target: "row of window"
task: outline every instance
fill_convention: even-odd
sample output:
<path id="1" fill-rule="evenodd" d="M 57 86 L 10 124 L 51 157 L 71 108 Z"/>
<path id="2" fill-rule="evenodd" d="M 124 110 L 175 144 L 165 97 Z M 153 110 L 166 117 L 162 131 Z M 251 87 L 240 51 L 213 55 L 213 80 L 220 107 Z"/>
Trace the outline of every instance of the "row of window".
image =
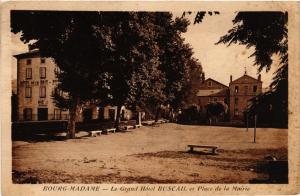
<path id="1" fill-rule="evenodd" d="M 33 115 L 32 108 L 24 108 L 23 113 L 23 119 L 28 121 L 35 120 L 49 120 L 47 119 L 55 120 L 59 120 L 66 119 L 67 116 L 66 115 L 62 115 L 62 110 L 60 109 L 54 109 L 54 114 L 48 115 L 48 108 L 38 108 L 37 113 L 37 115 Z M 36 117 L 33 117 L 34 116 Z"/>
<path id="2" fill-rule="evenodd" d="M 222 98 L 222 97 L 219 98 L 215 97 L 209 97 L 208 100 L 209 102 L 213 102 L 222 101 L 225 103 L 227 103 L 227 102 L 226 98 Z"/>
<path id="3" fill-rule="evenodd" d="M 215 98 L 209 97 L 209 100 L 207 101 L 211 102 L 224 101 L 225 104 L 226 102 L 226 98 L 222 99 L 224 98 L 217 99 L 219 98 L 213 97 Z M 239 98 L 235 97 L 234 100 L 234 104 L 238 104 L 239 100 Z"/>
<path id="4" fill-rule="evenodd" d="M 39 97 L 42 98 L 46 98 L 46 86 L 40 86 L 39 91 Z M 25 97 L 27 98 L 31 98 L 32 96 L 32 87 L 26 87 L 25 90 Z"/>
<path id="5" fill-rule="evenodd" d="M 252 92 L 255 93 L 257 92 L 257 85 L 254 85 L 252 89 Z M 244 86 L 244 91 L 247 95 L 249 87 L 249 86 L 245 85 L 247 86 Z M 239 86 L 235 86 L 235 93 L 238 93 L 239 91 Z"/>
<path id="6" fill-rule="evenodd" d="M 39 72 L 40 77 L 41 79 L 45 79 L 46 77 L 46 67 L 40 67 Z M 26 68 L 26 79 L 32 79 L 32 68 Z"/>
<path id="7" fill-rule="evenodd" d="M 26 65 L 31 65 L 32 63 L 32 59 L 26 59 Z M 45 64 L 46 60 L 45 58 L 41 58 L 40 61 L 41 64 Z"/>
<path id="8" fill-rule="evenodd" d="M 257 85 L 254 85 L 252 89 L 252 92 L 255 93 L 257 92 Z M 245 85 L 247 86 L 244 86 L 244 91 L 247 95 L 249 87 L 249 86 Z M 239 86 L 235 86 L 235 93 L 238 93 L 239 91 Z M 208 86 L 211 87 L 212 86 L 212 82 L 210 81 L 208 81 Z"/>

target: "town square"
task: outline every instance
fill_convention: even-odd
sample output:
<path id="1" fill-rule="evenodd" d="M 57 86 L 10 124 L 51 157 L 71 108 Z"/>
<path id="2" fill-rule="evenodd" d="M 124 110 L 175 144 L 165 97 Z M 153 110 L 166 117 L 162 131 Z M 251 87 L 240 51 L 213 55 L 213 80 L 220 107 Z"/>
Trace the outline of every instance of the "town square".
<path id="1" fill-rule="evenodd" d="M 13 184 L 211 184 L 288 184 L 290 173 L 288 138 L 290 112 L 288 94 L 288 11 L 220 11 L 216 9 L 191 11 L 187 10 L 171 11 L 81 11 L 19 10 L 10 11 L 11 61 L 12 72 L 11 77 L 11 176 Z M 185 191 L 184 186 L 171 187 L 162 185 L 158 190 Z M 235 187 L 237 191 L 249 190 L 243 187 Z M 197 186 L 199 190 L 208 191 L 205 187 Z M 124 192 L 132 190 L 125 187 Z"/>

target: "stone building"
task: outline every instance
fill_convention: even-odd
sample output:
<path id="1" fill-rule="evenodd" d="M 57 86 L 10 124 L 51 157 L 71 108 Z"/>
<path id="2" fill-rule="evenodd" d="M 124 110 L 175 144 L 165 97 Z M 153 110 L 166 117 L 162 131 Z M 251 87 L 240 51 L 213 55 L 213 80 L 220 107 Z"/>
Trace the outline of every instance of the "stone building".
<path id="1" fill-rule="evenodd" d="M 235 80 L 232 80 L 232 76 L 230 76 L 230 82 L 229 86 L 230 92 L 230 104 L 229 102 L 230 108 L 230 118 L 232 121 L 237 120 L 244 120 L 245 116 L 244 115 L 244 111 L 246 110 L 250 103 L 250 99 L 251 99 L 261 93 L 262 93 L 262 86 L 261 75 L 259 75 L 257 79 L 254 78 L 250 76 L 245 72 L 245 74 L 239 78 Z"/>
<path id="2" fill-rule="evenodd" d="M 202 81 L 202 82 L 199 87 L 199 92 L 197 93 L 199 110 L 200 112 L 200 116 L 202 119 L 206 117 L 206 107 L 209 103 L 216 102 L 220 102 L 225 104 L 223 105 L 228 105 L 229 91 L 229 87 L 217 81 L 210 78 L 207 79 Z"/>
<path id="3" fill-rule="evenodd" d="M 58 81 L 55 72 L 60 70 L 59 69 L 51 58 L 41 58 L 38 51 L 36 50 L 20 54 L 14 56 L 17 60 L 17 93 L 18 105 L 17 110 L 18 116 L 17 121 L 38 121 L 61 120 L 67 120 L 69 112 L 66 110 L 62 110 L 56 107 L 51 96 L 56 89 Z M 114 106 L 99 107 L 98 105 L 88 103 L 80 109 L 80 114 L 77 120 L 79 121 L 99 119 L 100 120 L 116 120 L 117 108 Z M 132 116 L 132 112 L 124 107 L 121 108 L 121 120 L 129 120 Z"/>
<path id="4" fill-rule="evenodd" d="M 229 87 L 217 81 L 210 78 L 202 81 L 199 88 L 199 92 L 197 93 L 198 99 L 198 104 L 200 112 L 200 118 L 204 119 L 207 117 L 206 112 L 206 107 L 209 103 L 216 102 L 220 102 L 224 104 L 229 110 L 229 117 L 230 121 L 243 121 L 245 117 L 244 113 L 250 103 L 250 99 L 251 99 L 261 93 L 262 93 L 262 86 L 261 75 L 256 79 L 250 76 L 245 72 L 245 74 L 239 78 L 233 81 L 230 75 L 230 80 Z"/>
<path id="5" fill-rule="evenodd" d="M 17 94 L 17 81 L 18 80 L 14 79 L 11 81 L 12 93 L 13 94 Z"/>
<path id="6" fill-rule="evenodd" d="M 37 50 L 24 53 L 13 56 L 17 59 L 17 79 L 18 113 L 18 121 L 36 121 L 59 120 L 63 120 L 68 118 L 68 111 L 64 111 L 56 107 L 55 106 L 52 99 L 52 94 L 56 86 L 58 81 L 54 71 L 58 69 L 52 59 L 48 58 L 42 58 L 39 56 L 39 52 Z"/>

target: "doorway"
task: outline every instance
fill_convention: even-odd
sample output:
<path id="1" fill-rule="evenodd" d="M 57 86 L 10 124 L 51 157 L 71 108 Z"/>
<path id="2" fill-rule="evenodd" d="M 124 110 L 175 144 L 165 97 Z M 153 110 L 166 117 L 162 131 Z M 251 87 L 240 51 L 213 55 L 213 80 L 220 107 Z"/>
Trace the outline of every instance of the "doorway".
<path id="1" fill-rule="evenodd" d="M 48 120 L 48 108 L 38 108 L 38 120 L 40 121 L 44 120 Z"/>

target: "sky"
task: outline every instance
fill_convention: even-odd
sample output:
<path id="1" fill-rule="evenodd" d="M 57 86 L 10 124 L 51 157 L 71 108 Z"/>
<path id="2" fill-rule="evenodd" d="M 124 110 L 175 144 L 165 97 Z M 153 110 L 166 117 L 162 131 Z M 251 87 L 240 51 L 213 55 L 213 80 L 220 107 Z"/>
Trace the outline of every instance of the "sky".
<path id="1" fill-rule="evenodd" d="M 232 21 L 237 13 L 231 12 L 225 13 L 223 12 L 219 15 L 213 15 L 211 16 L 207 14 L 204 18 L 202 22 L 194 25 L 193 20 L 196 14 L 194 12 L 189 18 L 192 24 L 188 27 L 188 31 L 184 35 L 186 43 L 190 44 L 194 50 L 194 57 L 198 59 L 201 62 L 206 78 L 211 78 L 220 82 L 226 85 L 229 85 L 230 79 L 230 75 L 232 75 L 234 80 L 243 75 L 246 69 L 248 75 L 257 78 L 258 74 L 257 70 L 257 66 L 253 66 L 254 62 L 254 57 L 248 58 L 254 51 L 254 47 L 248 49 L 243 45 L 234 44 L 227 47 L 227 45 L 221 44 L 216 45 L 215 43 L 219 41 L 220 37 L 226 34 L 233 26 Z M 268 87 L 272 80 L 273 74 L 277 67 L 275 62 L 268 74 L 264 69 L 261 73 L 263 83 L 263 87 Z"/>
<path id="2" fill-rule="evenodd" d="M 254 58 L 248 58 L 254 51 L 253 47 L 248 49 L 243 45 L 235 44 L 227 47 L 227 46 L 223 44 L 215 45 L 219 38 L 227 33 L 227 31 L 233 27 L 232 21 L 236 13 L 232 12 L 224 13 L 223 12 L 218 15 L 206 15 L 201 23 L 193 25 L 193 20 L 196 13 L 192 13 L 192 15 L 188 17 L 191 22 L 187 32 L 183 34 L 186 43 L 189 43 L 193 49 L 195 58 L 199 59 L 202 65 L 206 78 L 211 78 L 220 82 L 226 85 L 229 85 L 230 75 L 232 75 L 234 80 L 242 76 L 246 69 L 248 75 L 257 78 L 257 67 L 253 66 Z M 20 41 L 20 34 L 12 34 L 12 51 L 13 55 L 29 51 L 28 47 Z M 261 72 L 263 84 L 263 88 L 268 87 L 272 80 L 273 74 L 277 67 L 275 62 L 270 71 L 266 73 L 265 69 Z M 12 57 L 12 65 L 13 69 L 12 78 L 16 78 L 16 59 Z M 182 13 L 172 13 L 176 16 L 181 16 Z"/>

